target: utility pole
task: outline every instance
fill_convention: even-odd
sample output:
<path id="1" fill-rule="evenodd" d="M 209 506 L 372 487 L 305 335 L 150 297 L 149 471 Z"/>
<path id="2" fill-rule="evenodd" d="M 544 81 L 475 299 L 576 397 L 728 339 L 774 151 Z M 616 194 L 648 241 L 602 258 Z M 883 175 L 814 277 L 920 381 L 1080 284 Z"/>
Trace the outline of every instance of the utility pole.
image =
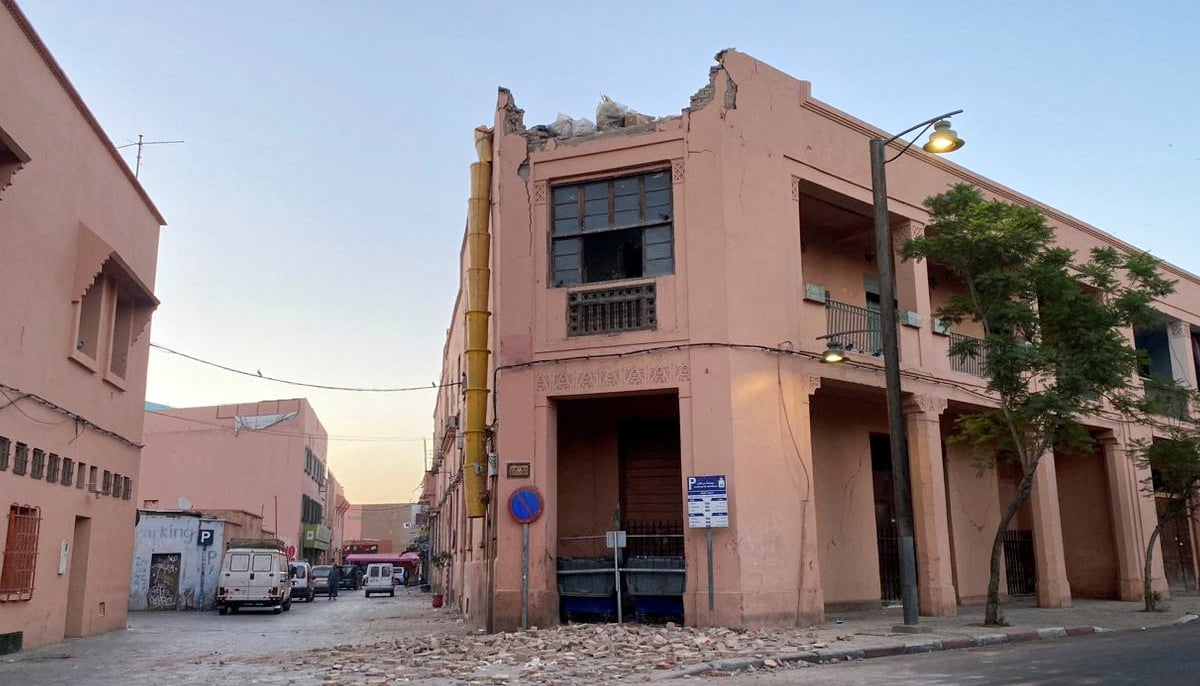
<path id="1" fill-rule="evenodd" d="M 181 144 L 186 142 L 182 140 L 160 141 L 144 141 L 143 134 L 139 134 L 137 142 L 131 142 L 125 145 L 117 146 L 116 150 L 132 146 L 137 146 L 135 166 L 135 179 L 140 175 L 140 163 L 142 158 L 143 146 L 161 144 Z"/>

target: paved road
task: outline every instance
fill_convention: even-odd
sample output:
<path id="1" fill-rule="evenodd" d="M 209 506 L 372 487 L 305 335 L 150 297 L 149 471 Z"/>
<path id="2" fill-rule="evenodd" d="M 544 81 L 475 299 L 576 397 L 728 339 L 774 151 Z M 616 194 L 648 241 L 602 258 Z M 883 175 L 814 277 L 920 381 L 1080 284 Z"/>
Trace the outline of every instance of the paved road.
<path id="1" fill-rule="evenodd" d="M 317 684 L 317 665 L 308 652 L 314 648 L 392 640 L 431 633 L 459 633 L 467 630 L 451 613 L 429 612 L 429 595 L 408 588 L 393 598 L 384 596 L 363 597 L 362 592 L 343 591 L 336 602 L 319 597 L 311 603 L 294 602 L 290 611 L 279 615 L 250 609 L 222 617 L 215 612 L 177 612 L 131 613 L 128 630 L 84 639 L 77 639 L 0 658 L 0 686 L 193 686 L 259 684 Z M 290 666 L 286 671 L 279 669 L 281 663 Z"/>
<path id="2" fill-rule="evenodd" d="M 841 664 L 782 670 L 768 674 L 744 675 L 712 681 L 727 686 L 756 686 L 806 684 L 835 684 L 847 686 L 874 686 L 881 683 L 891 686 L 1007 685 L 1038 686 L 1077 685 L 1200 684 L 1200 621 L 1187 625 L 1135 633 L 1123 632 L 1086 637 L 889 658 L 880 658 Z"/>

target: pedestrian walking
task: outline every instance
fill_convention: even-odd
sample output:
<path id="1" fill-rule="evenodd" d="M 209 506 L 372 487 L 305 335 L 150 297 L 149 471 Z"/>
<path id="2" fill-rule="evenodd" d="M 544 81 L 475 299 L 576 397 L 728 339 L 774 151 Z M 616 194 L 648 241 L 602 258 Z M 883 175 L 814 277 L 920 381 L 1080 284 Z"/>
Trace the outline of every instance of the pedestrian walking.
<path id="1" fill-rule="evenodd" d="M 340 583 L 341 571 L 339 565 L 333 565 L 328 578 L 329 590 L 329 597 L 332 601 L 337 599 Z"/>

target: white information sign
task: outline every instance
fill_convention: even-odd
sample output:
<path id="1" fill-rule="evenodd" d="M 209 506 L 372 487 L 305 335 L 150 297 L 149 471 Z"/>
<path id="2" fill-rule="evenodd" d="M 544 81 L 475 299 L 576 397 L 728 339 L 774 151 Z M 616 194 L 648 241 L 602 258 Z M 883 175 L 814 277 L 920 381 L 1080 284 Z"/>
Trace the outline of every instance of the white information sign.
<path id="1" fill-rule="evenodd" d="M 729 526 L 727 483 L 724 475 L 705 475 L 703 476 L 688 476 L 687 481 L 688 521 L 689 528 L 720 528 Z"/>

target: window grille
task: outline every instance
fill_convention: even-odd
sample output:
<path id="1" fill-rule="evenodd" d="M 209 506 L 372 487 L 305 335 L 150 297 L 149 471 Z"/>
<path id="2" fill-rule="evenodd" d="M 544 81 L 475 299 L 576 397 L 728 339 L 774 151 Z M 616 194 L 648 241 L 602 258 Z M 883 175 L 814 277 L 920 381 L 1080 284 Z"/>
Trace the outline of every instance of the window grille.
<path id="1" fill-rule="evenodd" d="M 40 512 L 39 508 L 14 504 L 10 507 L 2 568 L 0 568 L 0 600 L 27 600 L 31 597 L 34 586 L 40 519 Z"/>
<path id="2" fill-rule="evenodd" d="M 655 283 L 606 289 L 570 292 L 568 296 L 568 336 L 575 336 L 655 329 L 657 324 Z"/>
<path id="3" fill-rule="evenodd" d="M 60 456 L 51 452 L 48 459 L 48 463 L 46 473 L 46 481 L 52 483 L 57 483 L 60 475 Z"/>
<path id="4" fill-rule="evenodd" d="M 4 471 L 8 469 L 9 465 L 10 439 L 6 437 L 0 436 L 0 471 Z"/>
<path id="5" fill-rule="evenodd" d="M 75 472 L 74 461 L 70 458 L 62 457 L 62 468 L 60 485 L 71 487 L 75 477 Z"/>

